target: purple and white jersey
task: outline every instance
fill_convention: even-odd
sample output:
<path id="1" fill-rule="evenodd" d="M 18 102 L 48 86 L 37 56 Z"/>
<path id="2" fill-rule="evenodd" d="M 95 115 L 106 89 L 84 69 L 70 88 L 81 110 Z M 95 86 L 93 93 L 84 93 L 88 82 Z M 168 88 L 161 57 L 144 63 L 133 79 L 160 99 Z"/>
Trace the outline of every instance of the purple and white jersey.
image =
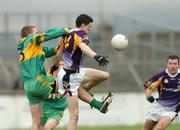
<path id="1" fill-rule="evenodd" d="M 148 82 L 148 84 L 144 85 L 145 89 L 150 89 L 150 86 L 151 88 L 153 84 L 158 84 L 157 88 L 158 90 L 159 95 L 157 99 L 157 100 L 166 110 L 170 111 L 174 111 L 179 112 L 180 110 L 180 71 L 179 69 L 177 74 L 173 76 L 170 74 L 169 74 L 167 70 L 164 71 L 158 74 L 153 77 L 148 81 L 146 83 Z M 160 79 L 162 80 L 159 80 Z"/>
<path id="2" fill-rule="evenodd" d="M 62 52 L 64 63 L 64 65 L 73 69 L 79 69 L 81 67 L 84 55 L 80 48 L 78 47 L 79 43 L 84 42 L 87 44 L 89 43 L 88 38 L 88 37 L 87 33 L 83 30 L 77 29 L 79 28 L 75 28 L 70 30 L 70 35 L 68 35 L 64 38 L 63 39 L 64 48 L 63 48 Z"/>

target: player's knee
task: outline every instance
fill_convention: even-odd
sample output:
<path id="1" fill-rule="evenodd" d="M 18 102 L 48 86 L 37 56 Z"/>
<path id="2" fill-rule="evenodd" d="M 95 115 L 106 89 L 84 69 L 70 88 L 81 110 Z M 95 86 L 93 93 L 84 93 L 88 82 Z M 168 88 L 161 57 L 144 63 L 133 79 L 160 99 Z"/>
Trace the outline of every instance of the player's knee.
<path id="1" fill-rule="evenodd" d="M 71 121 L 72 120 L 76 122 L 78 121 L 79 117 L 79 115 L 77 114 L 73 114 L 75 115 L 71 115 L 70 119 L 71 117 Z"/>
<path id="2" fill-rule="evenodd" d="M 100 82 L 101 82 L 108 79 L 110 76 L 111 75 L 107 72 L 101 72 L 101 74 L 97 77 L 95 78 L 93 82 L 97 82 L 95 81 Z"/>
<path id="3" fill-rule="evenodd" d="M 103 76 L 103 80 L 105 80 L 109 79 L 110 75 L 108 72 L 104 72 Z"/>
<path id="4" fill-rule="evenodd" d="M 79 116 L 77 115 L 73 115 L 72 117 L 71 115 L 69 122 L 70 120 L 70 124 L 72 124 L 73 126 L 73 124 L 76 125 L 77 125 Z"/>

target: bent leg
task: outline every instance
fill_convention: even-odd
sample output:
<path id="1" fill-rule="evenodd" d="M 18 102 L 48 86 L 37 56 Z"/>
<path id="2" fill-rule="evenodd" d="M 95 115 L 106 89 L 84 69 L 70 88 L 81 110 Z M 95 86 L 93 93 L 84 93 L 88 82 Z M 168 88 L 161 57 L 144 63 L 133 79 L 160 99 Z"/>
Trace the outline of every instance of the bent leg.
<path id="1" fill-rule="evenodd" d="M 78 90 L 78 98 L 84 102 L 88 103 L 89 105 L 93 99 L 93 98 L 83 87 L 79 87 Z"/>
<path id="2" fill-rule="evenodd" d="M 167 128 L 171 123 L 171 118 L 167 116 L 163 116 L 158 122 L 156 128 L 156 130 L 165 130 L 165 128 Z"/>
<path id="3" fill-rule="evenodd" d="M 90 91 L 89 90 L 103 81 L 108 79 L 110 75 L 109 74 L 108 72 L 103 71 L 90 68 L 86 68 L 86 72 L 84 78 L 84 79 L 81 85 L 86 91 Z"/>
<path id="4" fill-rule="evenodd" d="M 39 104 L 33 105 L 30 106 L 30 110 L 32 118 L 32 125 L 31 130 L 40 130 L 41 124 L 41 103 L 37 103 Z"/>
<path id="5" fill-rule="evenodd" d="M 89 93 L 88 92 L 89 90 L 103 81 L 108 79 L 109 77 L 109 73 L 104 71 L 94 69 L 90 68 L 86 68 L 86 73 L 85 71 L 84 79 L 80 86 L 78 90 L 78 95 L 79 99 L 80 99 L 85 102 L 89 104 L 90 104 L 90 106 L 95 108 L 99 110 L 103 113 L 106 113 L 107 111 L 107 109 L 112 100 L 112 98 L 110 101 L 110 97 L 111 99 L 112 97 L 113 96 L 108 94 L 106 99 L 103 101 L 101 101 L 101 102 L 92 97 L 93 96 Z M 101 110 L 102 108 L 102 112 Z"/>
<path id="6" fill-rule="evenodd" d="M 91 94 L 90 94 L 85 90 L 83 89 L 85 88 L 80 87 L 78 90 L 78 95 L 79 99 L 89 104 L 92 108 L 96 108 L 98 110 L 103 113 L 106 113 L 108 111 L 108 107 L 112 101 L 113 97 L 112 93 L 110 91 L 108 94 L 102 101 L 99 101 L 92 97 Z"/>
<path id="7" fill-rule="evenodd" d="M 100 110 L 103 104 L 102 101 L 99 101 L 94 98 L 82 87 L 78 88 L 78 98 L 84 102 L 88 103 L 90 106 L 95 108 L 99 110 Z"/>

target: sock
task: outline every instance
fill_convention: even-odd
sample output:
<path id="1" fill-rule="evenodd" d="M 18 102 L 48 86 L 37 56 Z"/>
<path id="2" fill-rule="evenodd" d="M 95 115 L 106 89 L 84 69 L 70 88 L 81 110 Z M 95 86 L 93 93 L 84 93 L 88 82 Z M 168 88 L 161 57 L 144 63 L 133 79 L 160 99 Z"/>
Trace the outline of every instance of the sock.
<path id="1" fill-rule="evenodd" d="M 90 104 L 90 106 L 91 106 L 99 110 L 101 109 L 102 105 L 102 103 L 93 98 L 93 99 Z"/>

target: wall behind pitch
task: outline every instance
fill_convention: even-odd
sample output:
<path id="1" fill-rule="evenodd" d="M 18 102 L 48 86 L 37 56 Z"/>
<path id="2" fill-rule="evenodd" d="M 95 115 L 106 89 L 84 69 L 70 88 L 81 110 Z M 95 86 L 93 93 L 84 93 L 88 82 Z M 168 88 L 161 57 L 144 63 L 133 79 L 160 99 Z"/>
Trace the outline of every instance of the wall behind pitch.
<path id="1" fill-rule="evenodd" d="M 95 126 L 116 125 L 126 125 L 143 124 L 143 123 L 145 119 L 146 113 L 150 104 L 145 100 L 145 96 L 144 93 L 115 93 L 113 102 L 110 107 L 108 113 L 104 114 L 101 113 L 95 109 L 91 109 L 90 106 L 80 101 L 80 112 L 79 121 L 78 125 L 85 126 Z M 31 118 L 29 110 L 28 103 L 26 97 L 22 96 L 0 96 L 0 129 L 5 130 L 5 129 L 14 128 L 30 128 L 31 124 Z M 64 116 L 61 121 L 59 126 L 66 126 L 66 125 L 68 121 L 68 115 L 67 111 L 65 111 Z M 100 100 L 103 99 L 101 98 L 107 94 L 102 93 L 104 94 L 95 94 L 95 97 Z M 180 120 L 176 120 L 177 123 Z"/>

